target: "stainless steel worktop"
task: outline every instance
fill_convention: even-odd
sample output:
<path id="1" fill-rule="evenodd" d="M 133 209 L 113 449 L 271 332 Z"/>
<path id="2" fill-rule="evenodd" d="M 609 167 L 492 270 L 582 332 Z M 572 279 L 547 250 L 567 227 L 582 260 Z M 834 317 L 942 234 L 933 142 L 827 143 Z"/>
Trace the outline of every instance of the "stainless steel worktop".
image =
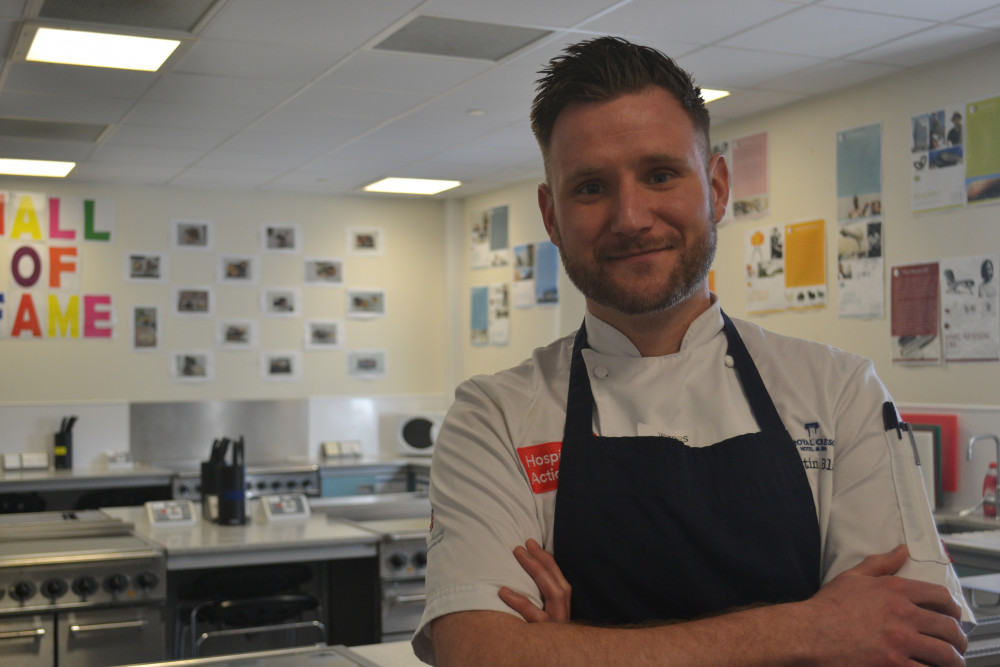
<path id="1" fill-rule="evenodd" d="M 34 492 L 57 491 L 69 489 L 80 490 L 144 486 L 169 486 L 173 473 L 170 469 L 141 464 L 136 464 L 126 468 L 117 468 L 105 466 L 97 466 L 59 470 L 50 468 L 40 469 L 0 471 L 0 492 Z"/>
<path id="2" fill-rule="evenodd" d="M 234 526 L 222 525 L 200 519 L 200 506 L 195 505 L 197 520 L 194 525 L 152 526 L 143 507 L 106 508 L 104 512 L 133 524 L 136 533 L 164 548 L 167 571 L 273 563 L 308 562 L 375 556 L 378 536 L 351 524 L 317 513 L 303 519 L 267 521 L 259 502 L 253 501 L 249 504 L 247 524 Z"/>

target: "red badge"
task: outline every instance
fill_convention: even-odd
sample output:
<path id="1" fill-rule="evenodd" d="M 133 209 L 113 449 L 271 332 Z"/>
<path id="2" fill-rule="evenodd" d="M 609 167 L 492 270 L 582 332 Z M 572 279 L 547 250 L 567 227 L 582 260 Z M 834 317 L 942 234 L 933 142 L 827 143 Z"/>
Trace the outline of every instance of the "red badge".
<path id="1" fill-rule="evenodd" d="M 535 494 L 556 490 L 558 485 L 559 466 L 562 442 L 550 442 L 518 448 L 518 455 L 527 474 L 532 489 Z"/>

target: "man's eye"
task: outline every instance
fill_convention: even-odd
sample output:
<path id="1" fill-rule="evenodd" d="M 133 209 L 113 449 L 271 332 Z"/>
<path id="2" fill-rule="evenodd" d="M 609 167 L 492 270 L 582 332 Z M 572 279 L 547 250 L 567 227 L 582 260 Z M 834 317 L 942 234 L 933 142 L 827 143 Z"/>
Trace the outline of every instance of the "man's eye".
<path id="1" fill-rule="evenodd" d="M 586 195 L 595 195 L 601 193 L 601 187 L 597 184 L 590 183 L 584 185 L 579 188 L 579 193 Z"/>
<path id="2" fill-rule="evenodd" d="M 652 175 L 651 179 L 653 183 L 660 184 L 667 182 L 671 176 L 665 172 L 657 172 Z"/>

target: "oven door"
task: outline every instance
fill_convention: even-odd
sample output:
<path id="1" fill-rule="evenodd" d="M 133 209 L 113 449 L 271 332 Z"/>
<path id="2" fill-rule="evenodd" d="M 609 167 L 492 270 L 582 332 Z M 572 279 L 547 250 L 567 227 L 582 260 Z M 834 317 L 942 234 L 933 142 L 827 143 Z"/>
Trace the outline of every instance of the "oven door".
<path id="1" fill-rule="evenodd" d="M 55 652 L 55 624 L 53 614 L 44 615 L 24 615 L 5 617 L 0 617 L 0 653 L 4 667 L 50 667 L 54 664 Z"/>
<path id="2" fill-rule="evenodd" d="M 138 605 L 111 608 L 70 611 L 59 613 L 57 618 L 59 653 L 59 667 L 82 667 L 96 665 L 128 664 L 161 661 L 165 659 L 163 607 Z"/>
<path id="3" fill-rule="evenodd" d="M 403 581 L 384 581 L 382 593 L 382 642 L 408 640 L 417 628 L 425 606 L 425 583 L 424 579 Z"/>

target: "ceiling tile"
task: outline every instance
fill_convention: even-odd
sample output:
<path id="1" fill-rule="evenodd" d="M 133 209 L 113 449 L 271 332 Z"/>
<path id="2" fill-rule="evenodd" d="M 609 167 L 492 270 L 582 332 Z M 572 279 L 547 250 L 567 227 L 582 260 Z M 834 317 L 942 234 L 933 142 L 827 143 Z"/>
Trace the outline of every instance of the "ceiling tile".
<path id="1" fill-rule="evenodd" d="M 114 127 L 112 131 L 102 144 L 113 145 L 124 145 L 208 150 L 226 140 L 232 134 L 226 130 L 206 130 L 183 128 L 149 126 L 138 124 L 123 123 Z"/>
<path id="2" fill-rule="evenodd" d="M 233 150 L 227 148 L 213 151 L 197 162 L 193 167 L 211 169 L 225 169 L 282 172 L 295 169 L 302 165 L 303 159 L 300 155 L 283 155 L 272 153 L 255 153 Z"/>
<path id="3" fill-rule="evenodd" d="M 74 96 L 57 94 L 39 94 L 10 91 L 0 96 L 0 116 L 9 116 L 30 119 L 55 120 L 90 123 L 116 123 L 129 109 L 133 101 L 118 99 Z"/>
<path id="4" fill-rule="evenodd" d="M 943 60 L 966 51 L 1000 41 L 1000 31 L 988 30 L 956 25 L 941 25 L 925 31 L 886 43 L 874 48 L 852 54 L 849 59 L 897 66 L 901 67 L 921 65 Z"/>
<path id="5" fill-rule="evenodd" d="M 5 158 L 36 159 L 74 161 L 84 160 L 95 148 L 95 143 L 82 141 L 63 141 L 39 139 L 21 139 L 10 137 L 0 137 L 0 154 Z"/>
<path id="6" fill-rule="evenodd" d="M 691 44 L 709 44 L 793 10 L 796 5 L 774 0 L 685 0 L 670 2 L 659 0 L 634 0 L 610 12 L 592 20 L 583 23 L 578 27 L 592 32 L 623 35 L 629 36 L 643 43 L 654 41 L 660 43 L 674 41 Z"/>
<path id="7" fill-rule="evenodd" d="M 111 183 L 138 185 L 159 185 L 167 183 L 178 171 L 177 167 L 159 164 L 155 165 L 141 165 L 125 163 L 107 164 L 89 162 L 79 165 L 70 173 L 66 180 L 74 182 L 88 182 Z"/>
<path id="8" fill-rule="evenodd" d="M 713 117 L 734 117 L 757 113 L 783 105 L 800 100 L 805 96 L 794 93 L 748 90 L 740 91 L 739 95 L 722 98 L 712 102 L 709 106 L 709 110 Z"/>
<path id="9" fill-rule="evenodd" d="M 261 109 L 271 107 L 279 103 L 299 88 L 301 84 L 294 82 L 285 82 L 205 75 L 169 73 L 161 77 L 149 90 L 145 99 L 150 101 L 173 102 L 185 102 L 196 101 L 200 104 L 234 106 L 242 106 Z"/>
<path id="10" fill-rule="evenodd" d="M 304 47 L 294 44 L 281 44 L 266 42 L 252 42 L 212 39 L 201 39 L 189 49 L 171 70 L 177 73 L 185 73 L 240 77 L 304 83 L 318 77 L 328 69 L 348 55 L 348 52 Z"/>
<path id="11" fill-rule="evenodd" d="M 101 144 L 93 153 L 89 162 L 96 164 L 127 164 L 172 167 L 182 168 L 194 163 L 202 156 L 203 151 L 191 149 L 159 148 L 154 152 L 147 147 L 119 145 L 109 145 Z"/>
<path id="12" fill-rule="evenodd" d="M 4 86 L 5 91 L 48 94 L 58 90 L 61 95 L 124 99 L 138 99 L 157 79 L 156 73 L 121 70 L 110 70 L 87 67 L 28 62 L 12 62 Z"/>
<path id="13" fill-rule="evenodd" d="M 822 0 L 818 4 L 825 6 L 906 17 L 940 21 L 948 21 L 992 7 L 996 4 L 995 0 L 879 0 L 875 3 L 870 0 Z"/>
<path id="14" fill-rule="evenodd" d="M 976 13 L 955 22 L 965 25 L 970 25 L 976 27 L 995 29 L 1000 29 L 1000 4 L 990 9 Z"/>
<path id="15" fill-rule="evenodd" d="M 505 0 L 501 2 L 469 2 L 469 0 L 429 0 L 420 7 L 419 12 L 424 14 L 509 25 L 568 28 L 575 26 L 609 7 L 619 4 L 619 0 L 577 0 L 558 2 L 539 2 L 535 0 Z"/>
<path id="16" fill-rule="evenodd" d="M 283 110 L 289 112 L 361 115 L 384 119 L 393 118 L 429 100 L 432 96 L 426 93 L 369 90 L 317 84 L 297 95 L 283 106 Z"/>
<path id="17" fill-rule="evenodd" d="M 807 6 L 722 41 L 721 45 L 733 47 L 775 52 L 836 58 L 930 27 L 932 22 L 815 6 Z"/>
<path id="18" fill-rule="evenodd" d="M 770 79 L 820 64 L 826 60 L 821 58 L 723 47 L 707 47 L 678 59 L 678 64 L 691 73 L 698 85 L 708 88 L 750 88 Z"/>
<path id="19" fill-rule="evenodd" d="M 872 63 L 843 61 L 828 61 L 823 64 L 785 76 L 779 77 L 762 84 L 759 88 L 766 90 L 789 92 L 803 94 L 818 94 L 840 89 L 867 81 L 899 71 L 899 67 Z"/>
<path id="20" fill-rule="evenodd" d="M 459 84 L 490 67 L 490 63 L 439 57 L 404 55 L 367 52 L 359 52 L 341 64 L 321 80 L 321 84 L 361 89 L 398 91 L 422 93 L 439 93 Z"/>
<path id="21" fill-rule="evenodd" d="M 169 127 L 215 130 L 223 129 L 232 131 L 241 128 L 262 116 L 264 112 L 258 109 L 220 105 L 199 105 L 184 103 L 174 103 L 162 101 L 152 102 L 140 101 L 130 112 L 127 119 L 131 123 L 147 125 L 157 125 Z"/>
<path id="22" fill-rule="evenodd" d="M 170 184 L 180 186 L 202 188 L 219 188 L 250 189 L 266 184 L 277 176 L 272 170 L 249 170 L 213 169 L 198 167 L 193 167 L 184 170 L 172 178 Z"/>

